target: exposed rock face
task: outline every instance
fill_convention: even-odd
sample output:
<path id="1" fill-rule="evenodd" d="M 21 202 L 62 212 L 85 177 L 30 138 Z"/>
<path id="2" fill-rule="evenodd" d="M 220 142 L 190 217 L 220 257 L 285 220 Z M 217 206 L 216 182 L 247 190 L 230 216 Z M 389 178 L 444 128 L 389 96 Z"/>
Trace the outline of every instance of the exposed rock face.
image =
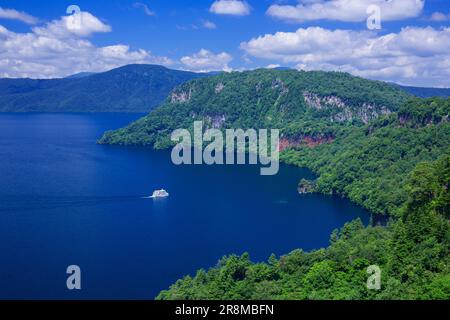
<path id="1" fill-rule="evenodd" d="M 302 141 L 296 140 L 292 140 L 285 138 L 281 138 L 279 144 L 279 151 L 281 152 L 287 149 L 292 147 L 296 147 L 300 146 L 301 142 Z"/>
<path id="2" fill-rule="evenodd" d="M 280 152 L 286 150 L 286 149 L 295 147 L 304 146 L 311 148 L 324 144 L 333 142 L 335 138 L 331 136 L 312 136 L 306 135 L 302 137 L 297 139 L 280 138 L 280 143 L 280 147 L 279 145 Z"/>
<path id="3" fill-rule="evenodd" d="M 331 107 L 337 107 L 342 109 L 348 106 L 338 97 L 337 96 L 333 96 L 321 97 L 315 94 L 307 92 L 303 92 L 303 96 L 307 105 L 312 108 L 318 110 L 320 110 Z"/>
<path id="4" fill-rule="evenodd" d="M 359 108 L 356 112 L 356 117 L 361 120 L 366 124 L 367 124 L 372 120 L 377 118 L 383 115 L 387 115 L 391 113 L 391 111 L 385 106 L 377 106 L 373 104 L 364 103 L 361 108 Z"/>
<path id="5" fill-rule="evenodd" d="M 225 87 L 226 86 L 222 83 L 219 83 L 215 88 L 215 93 L 218 94 L 222 92 Z"/>
<path id="6" fill-rule="evenodd" d="M 324 144 L 332 143 L 333 142 L 335 138 L 331 136 L 323 137 L 319 137 L 305 136 L 303 139 L 303 143 L 308 147 L 315 147 Z"/>
<path id="7" fill-rule="evenodd" d="M 366 124 L 382 115 L 390 114 L 392 112 L 385 106 L 378 106 L 373 104 L 365 103 L 360 106 L 354 107 L 348 105 L 340 98 L 336 96 L 329 96 L 321 97 L 313 93 L 308 92 L 304 92 L 303 95 L 305 101 L 308 106 L 316 110 L 322 110 L 334 108 L 336 112 L 332 115 L 330 120 L 333 122 L 351 122 L 354 120 L 359 120 Z"/>
<path id="8" fill-rule="evenodd" d="M 188 90 L 181 89 L 178 91 L 176 91 L 172 92 L 170 101 L 172 102 L 170 103 L 184 103 L 189 102 L 192 96 L 193 90 L 190 86 Z"/>
<path id="9" fill-rule="evenodd" d="M 281 91 L 281 95 L 287 94 L 289 91 L 289 89 L 284 83 L 281 79 L 278 78 L 272 82 L 272 87 L 271 87 L 273 90 L 278 89 L 282 90 Z"/>

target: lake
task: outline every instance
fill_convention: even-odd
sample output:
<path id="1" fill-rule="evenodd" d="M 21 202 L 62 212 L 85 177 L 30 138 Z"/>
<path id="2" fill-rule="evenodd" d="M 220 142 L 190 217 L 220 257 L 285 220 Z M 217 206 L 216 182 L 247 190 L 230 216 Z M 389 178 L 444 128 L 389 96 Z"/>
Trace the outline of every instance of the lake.
<path id="1" fill-rule="evenodd" d="M 223 255 L 249 253 L 253 261 L 265 261 L 273 252 L 277 255 L 286 254 L 297 248 L 308 250 L 327 246 L 331 231 L 358 217 L 368 224 L 369 213 L 345 199 L 317 194 L 300 196 L 296 188 L 300 178 L 312 176 L 310 172 L 295 167 L 282 165 L 277 176 L 259 176 L 259 166 L 176 166 L 171 163 L 170 151 L 154 151 L 147 148 L 114 147 L 97 145 L 96 141 L 104 131 L 121 127 L 141 116 L 126 114 L 0 114 L 0 299 L 151 299 L 182 276 L 194 273 L 197 269 L 213 267 Z M 77 265 L 81 268 L 82 290 L 69 291 L 66 286 L 66 270 L 69 265 Z M 157 200 L 142 199 L 161 187 L 171 193 L 169 198 Z"/>

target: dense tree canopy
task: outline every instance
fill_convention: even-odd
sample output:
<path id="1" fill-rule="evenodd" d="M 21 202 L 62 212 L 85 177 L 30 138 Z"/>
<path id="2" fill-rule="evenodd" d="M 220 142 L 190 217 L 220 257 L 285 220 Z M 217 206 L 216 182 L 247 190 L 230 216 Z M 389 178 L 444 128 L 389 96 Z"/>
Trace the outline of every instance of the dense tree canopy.
<path id="1" fill-rule="evenodd" d="M 252 263 L 248 254 L 241 256 L 232 255 L 221 259 L 216 267 L 198 271 L 194 277 L 188 276 L 174 284 L 169 290 L 161 292 L 157 299 L 450 299 L 449 251 L 450 241 L 449 209 L 450 149 L 450 99 L 437 98 L 427 99 L 412 98 L 391 86 L 339 73 L 258 70 L 251 72 L 224 74 L 209 78 L 191 81 L 174 90 L 164 104 L 149 115 L 126 128 L 105 134 L 100 142 L 127 145 L 146 145 L 158 148 L 165 148 L 171 145 L 169 137 L 173 129 L 190 128 L 194 120 L 204 120 L 206 127 L 225 128 L 280 128 L 288 147 L 282 154 L 282 160 L 287 163 L 311 169 L 318 176 L 315 181 L 301 180 L 300 192 L 318 192 L 345 196 L 376 214 L 388 215 L 391 221 L 385 226 L 364 226 L 360 220 L 352 221 L 331 235 L 329 247 L 309 252 L 298 250 L 279 258 L 272 255 L 266 263 Z M 367 290 L 367 267 L 372 265 L 378 265 L 382 271 L 382 290 Z"/>
<path id="2" fill-rule="evenodd" d="M 201 270 L 193 277 L 188 276 L 174 284 L 169 290 L 161 292 L 158 299 L 347 299 L 450 299 L 449 251 L 450 247 L 449 198 L 449 190 L 450 154 L 434 162 L 421 163 L 408 175 L 406 201 L 400 210 L 401 214 L 398 220 L 393 220 L 386 226 L 373 226 L 365 227 L 359 219 L 347 224 L 341 230 L 333 232 L 328 248 L 306 253 L 299 249 L 277 259 L 273 256 L 265 263 L 251 263 L 248 253 L 240 257 L 234 255 L 221 259 L 217 266 L 207 271 Z M 367 268 L 370 264 L 381 267 L 381 290 L 368 290 L 366 285 L 368 277 Z"/>
<path id="3" fill-rule="evenodd" d="M 449 253 L 450 249 L 450 197 L 449 193 L 450 173 L 450 151 L 449 147 L 450 127 L 448 120 L 450 99 L 409 100 L 397 113 L 375 121 L 367 126 L 344 131 L 334 142 L 314 148 L 298 147 L 285 152 L 284 161 L 313 169 L 319 176 L 313 187 L 322 192 L 343 194 L 375 212 L 388 214 L 392 217 L 387 226 L 364 226 L 360 220 L 353 221 L 331 235 L 329 247 L 307 253 L 299 249 L 277 259 L 273 255 L 267 263 L 252 263 L 248 255 L 224 257 L 217 266 L 207 271 L 200 270 L 194 278 L 188 276 L 174 284 L 169 290 L 161 292 L 157 299 L 450 299 Z M 367 267 L 371 265 L 378 265 L 382 271 L 382 290 L 367 290 Z"/>
<path id="4" fill-rule="evenodd" d="M 361 128 L 352 128 L 341 134 L 332 144 L 324 144 L 315 148 L 297 148 L 286 151 L 282 157 L 285 162 L 312 169 L 319 176 L 315 184 L 317 190 L 324 193 L 344 195 L 374 213 L 383 214 L 397 214 L 406 197 L 405 186 L 408 173 L 420 162 L 435 160 L 449 149 L 450 125 L 448 118 L 450 111 L 450 99 L 435 98 L 426 100 L 416 99 L 409 101 L 401 107 L 400 112 L 376 120 L 369 125 Z"/>
<path id="5" fill-rule="evenodd" d="M 106 133 L 100 142 L 106 144 L 135 145 L 148 145 L 157 148 L 168 148 L 171 144 L 169 138 L 172 131 L 176 129 L 191 129 L 194 121 L 203 121 L 206 127 L 247 129 L 254 128 L 280 129 L 285 137 L 294 140 L 302 139 L 305 135 L 314 137 L 333 136 L 345 128 L 363 124 L 382 115 L 397 111 L 410 96 L 401 90 L 382 82 L 368 80 L 337 72 L 300 72 L 293 70 L 270 70 L 263 69 L 255 71 L 226 73 L 206 78 L 192 80 L 176 88 L 162 105 L 147 116 L 123 129 Z"/>

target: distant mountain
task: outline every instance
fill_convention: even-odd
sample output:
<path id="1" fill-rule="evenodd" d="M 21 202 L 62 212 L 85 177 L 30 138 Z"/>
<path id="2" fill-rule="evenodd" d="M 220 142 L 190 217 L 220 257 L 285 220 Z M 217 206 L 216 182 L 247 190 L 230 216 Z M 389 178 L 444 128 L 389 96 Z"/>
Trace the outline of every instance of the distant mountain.
<path id="1" fill-rule="evenodd" d="M 413 95 L 421 98 L 440 97 L 450 97 L 450 88 L 439 88 L 419 87 L 403 86 L 395 84 L 393 84 L 393 85 L 398 87 L 407 92 Z"/>
<path id="2" fill-rule="evenodd" d="M 191 129 L 195 120 L 204 121 L 205 126 L 222 129 L 231 128 L 275 128 L 282 129 L 284 147 L 301 143 L 318 144 L 332 140 L 337 133 L 351 125 L 362 125 L 380 116 L 395 112 L 411 96 L 403 91 L 384 82 L 367 80 L 344 73 L 334 72 L 260 69 L 252 71 L 225 73 L 202 79 L 195 79 L 179 86 L 173 91 L 161 106 L 142 119 L 121 130 L 106 133 L 100 142 L 107 144 L 138 145 L 148 145 L 157 148 L 165 148 L 171 145 L 169 138 L 172 131 L 179 128 Z"/>
<path id="3" fill-rule="evenodd" d="M 89 72 L 81 72 L 79 73 L 78 73 L 65 77 L 67 79 L 71 79 L 84 78 L 95 74 L 97 73 Z"/>
<path id="4" fill-rule="evenodd" d="M 272 68 L 275 70 L 293 70 L 293 69 L 289 67 L 285 67 L 281 66 L 281 67 Z"/>
<path id="5" fill-rule="evenodd" d="M 175 87 L 191 79 L 208 76 L 204 74 L 199 74 L 190 72 L 173 70 L 158 65 L 129 65 L 106 72 L 88 75 L 80 74 L 62 79 L 41 80 L 27 79 L 0 79 L 0 112 L 148 112 L 161 103 Z"/>

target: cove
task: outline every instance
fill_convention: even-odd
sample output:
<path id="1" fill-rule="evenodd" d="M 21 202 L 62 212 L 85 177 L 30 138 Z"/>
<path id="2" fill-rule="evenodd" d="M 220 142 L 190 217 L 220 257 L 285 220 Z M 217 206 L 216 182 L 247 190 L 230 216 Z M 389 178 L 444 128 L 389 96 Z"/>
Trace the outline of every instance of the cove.
<path id="1" fill-rule="evenodd" d="M 151 299 L 178 279 L 199 269 L 213 267 L 223 255 L 249 253 L 253 261 L 264 261 L 273 253 L 280 256 L 298 248 L 309 250 L 327 246 L 331 232 L 345 223 L 358 217 L 368 224 L 369 213 L 345 199 L 317 194 L 300 196 L 297 191 L 297 185 L 301 178 L 312 178 L 309 171 L 281 164 L 279 173 L 274 176 L 261 176 L 258 167 L 249 165 L 197 166 L 174 166 L 171 161 L 170 151 L 154 151 L 147 148 L 96 145 L 96 141 L 104 131 L 119 128 L 141 116 L 125 114 L 0 114 L 0 299 Z M 81 290 L 68 291 L 66 285 L 66 268 L 74 264 L 81 268 Z M 171 197 L 157 201 L 142 198 L 161 188 L 167 189 Z"/>

